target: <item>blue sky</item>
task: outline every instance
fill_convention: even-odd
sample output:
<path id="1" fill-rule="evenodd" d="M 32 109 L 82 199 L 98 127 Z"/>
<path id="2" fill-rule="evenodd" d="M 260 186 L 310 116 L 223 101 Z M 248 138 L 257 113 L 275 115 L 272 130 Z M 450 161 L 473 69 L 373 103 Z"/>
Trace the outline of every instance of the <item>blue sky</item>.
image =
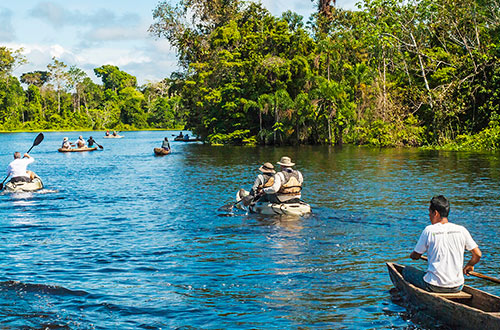
<path id="1" fill-rule="evenodd" d="M 139 84 L 160 80 L 178 68 L 175 53 L 166 40 L 155 38 L 146 32 L 153 21 L 152 12 L 160 0 L 51 0 L 47 1 L 31 0 L 1 0 L 0 5 L 0 45 L 13 49 L 23 48 L 28 64 L 16 69 L 14 73 L 18 77 L 21 73 L 37 70 L 46 70 L 53 56 L 69 65 L 75 65 L 85 70 L 90 77 L 95 80 L 93 69 L 105 64 L 112 64 L 137 77 Z M 262 0 L 263 5 L 274 15 L 279 17 L 285 10 L 291 10 L 303 16 L 305 21 L 315 9 L 315 4 L 309 0 Z M 354 9 L 356 0 L 337 1 L 337 5 L 347 9 Z"/>

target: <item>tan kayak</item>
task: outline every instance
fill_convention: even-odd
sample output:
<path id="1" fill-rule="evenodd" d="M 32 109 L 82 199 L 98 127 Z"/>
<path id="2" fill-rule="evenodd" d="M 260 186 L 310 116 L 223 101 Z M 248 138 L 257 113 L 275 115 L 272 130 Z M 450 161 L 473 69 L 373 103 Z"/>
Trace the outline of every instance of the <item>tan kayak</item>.
<path id="1" fill-rule="evenodd" d="M 117 136 L 110 135 L 108 136 L 104 136 L 104 138 L 122 138 L 125 136 L 115 135 Z"/>
<path id="2" fill-rule="evenodd" d="M 93 148 L 85 147 L 83 148 L 73 148 L 69 149 L 65 148 L 59 148 L 58 151 L 61 152 L 84 152 L 97 150 L 97 147 L 91 147 Z"/>
<path id="3" fill-rule="evenodd" d="M 36 174 L 35 177 L 31 182 L 16 182 L 14 183 L 10 181 L 5 184 L 4 190 L 8 192 L 27 192 L 36 191 L 44 188 L 42 181 Z"/>
<path id="4" fill-rule="evenodd" d="M 248 210 L 252 213 L 267 215 L 284 215 L 303 216 L 312 212 L 310 205 L 301 201 L 296 203 L 282 203 L 260 202 L 252 203 L 247 206 Z M 236 195 L 236 201 L 238 202 L 244 197 L 249 195 L 250 193 L 240 188 Z"/>
<path id="5" fill-rule="evenodd" d="M 170 150 L 166 150 L 162 148 L 154 148 L 154 151 L 155 155 L 162 156 L 166 155 L 170 153 L 171 153 L 171 148 Z"/>

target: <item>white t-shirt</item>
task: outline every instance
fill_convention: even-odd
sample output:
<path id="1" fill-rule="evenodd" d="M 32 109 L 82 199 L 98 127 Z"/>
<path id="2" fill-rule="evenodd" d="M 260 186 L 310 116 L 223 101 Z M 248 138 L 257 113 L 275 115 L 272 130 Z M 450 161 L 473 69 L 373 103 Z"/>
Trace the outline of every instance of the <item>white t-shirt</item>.
<path id="1" fill-rule="evenodd" d="M 463 270 L 464 256 L 464 250 L 466 249 L 470 251 L 478 246 L 472 238 L 469 232 L 465 227 L 448 222 L 444 224 L 439 223 L 427 226 L 423 231 L 415 247 L 414 251 L 420 254 L 427 252 L 428 260 L 428 267 L 426 275 L 424 277 L 424 281 L 430 284 L 441 287 L 456 287 L 464 284 Z"/>
<path id="2" fill-rule="evenodd" d="M 7 171 L 7 175 L 11 175 L 13 177 L 29 177 L 29 176 L 26 171 L 27 171 L 27 166 L 32 163 L 34 162 L 34 158 L 30 157 L 31 158 L 19 158 L 12 161 L 8 166 Z"/>

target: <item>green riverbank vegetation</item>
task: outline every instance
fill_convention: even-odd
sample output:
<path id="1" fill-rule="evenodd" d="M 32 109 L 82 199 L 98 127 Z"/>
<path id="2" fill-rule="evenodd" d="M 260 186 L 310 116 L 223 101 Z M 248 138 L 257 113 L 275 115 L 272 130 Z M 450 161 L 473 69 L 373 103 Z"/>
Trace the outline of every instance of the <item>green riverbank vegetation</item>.
<path id="1" fill-rule="evenodd" d="M 105 65 L 94 69 L 94 74 L 102 80 L 102 84 L 97 84 L 80 68 L 73 66 L 69 67 L 63 62 L 55 58 L 47 66 L 47 71 L 24 72 L 19 78 L 12 76 L 12 71 L 18 66 L 24 64 L 26 60 L 21 53 L 21 49 L 13 50 L 0 46 L 0 131 L 78 130 L 98 130 L 166 129 L 183 128 L 186 121 L 186 115 L 180 103 L 180 96 L 174 91 L 176 82 L 166 79 L 156 83 L 149 83 L 143 86 L 137 86 L 137 78 L 111 65 Z M 28 87 L 23 88 L 22 83 Z"/>
<path id="2" fill-rule="evenodd" d="M 78 125 L 84 127 L 132 126 L 139 127 L 184 124 L 203 140 L 215 144 L 351 144 L 381 146 L 430 146 L 436 148 L 497 150 L 500 146 L 500 2 L 495 0 L 411 0 L 362 0 L 355 11 L 339 9 L 331 0 L 311 0 L 317 11 L 307 20 L 289 10 L 276 18 L 260 4 L 238 0 L 182 0 L 174 2 L 161 1 L 153 11 L 154 22 L 150 27 L 151 36 L 166 38 L 177 51 L 180 69 L 163 81 L 164 87 L 149 85 L 138 88 L 133 77 L 115 67 L 103 66 L 94 70 L 97 76 L 102 78 L 103 85 L 97 85 L 77 74 L 77 67 L 64 72 L 75 71 L 69 86 L 58 82 L 59 63 L 55 58 L 48 68 L 49 75 L 33 79 L 26 90 L 0 66 L 0 129 L 17 128 L 21 125 Z"/>

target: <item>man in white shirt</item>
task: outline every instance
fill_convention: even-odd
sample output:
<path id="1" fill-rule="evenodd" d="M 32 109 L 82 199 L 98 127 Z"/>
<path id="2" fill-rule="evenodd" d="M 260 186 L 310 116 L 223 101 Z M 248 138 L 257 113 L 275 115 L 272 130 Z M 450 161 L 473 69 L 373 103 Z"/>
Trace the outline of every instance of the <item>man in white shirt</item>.
<path id="1" fill-rule="evenodd" d="M 405 267 L 403 273 L 403 277 L 409 282 L 427 291 L 444 293 L 457 292 L 462 289 L 464 282 L 464 275 L 474 270 L 474 265 L 480 260 L 482 253 L 466 228 L 449 222 L 447 217 L 450 209 L 449 202 L 443 195 L 432 197 L 429 209 L 429 216 L 431 224 L 426 227 L 422 233 L 410 257 L 415 260 L 421 259 L 422 254 L 427 252 L 428 260 L 428 267 L 425 273 L 413 267 Z M 463 268 L 465 249 L 472 252 L 472 257 Z"/>
<path id="2" fill-rule="evenodd" d="M 20 152 L 14 152 L 14 160 L 8 165 L 7 172 L 7 176 L 11 176 L 11 182 L 30 182 L 34 177 L 34 173 L 26 169 L 28 165 L 34 162 L 34 158 L 32 158 L 27 152 L 22 159 Z"/>

